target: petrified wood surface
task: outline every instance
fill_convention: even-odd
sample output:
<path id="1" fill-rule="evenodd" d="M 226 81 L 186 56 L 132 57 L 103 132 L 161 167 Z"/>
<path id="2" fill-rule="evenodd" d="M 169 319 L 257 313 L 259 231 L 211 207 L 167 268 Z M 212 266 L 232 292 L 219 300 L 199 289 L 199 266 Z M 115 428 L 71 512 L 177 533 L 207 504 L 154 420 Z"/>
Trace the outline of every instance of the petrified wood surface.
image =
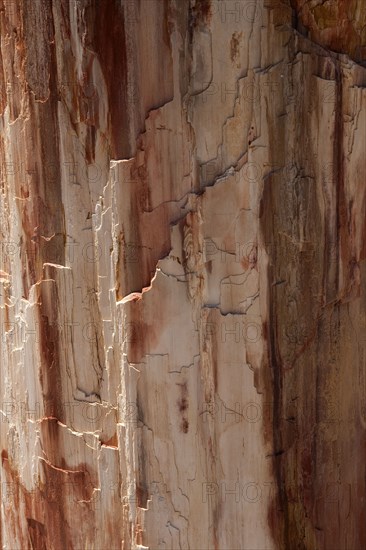
<path id="1" fill-rule="evenodd" d="M 7 550 L 39 549 L 286 550 L 359 550 L 366 547 L 365 453 L 366 401 L 366 194 L 366 5 L 364 0 L 16 0 L 0 0 L 0 232 L 1 544 Z"/>

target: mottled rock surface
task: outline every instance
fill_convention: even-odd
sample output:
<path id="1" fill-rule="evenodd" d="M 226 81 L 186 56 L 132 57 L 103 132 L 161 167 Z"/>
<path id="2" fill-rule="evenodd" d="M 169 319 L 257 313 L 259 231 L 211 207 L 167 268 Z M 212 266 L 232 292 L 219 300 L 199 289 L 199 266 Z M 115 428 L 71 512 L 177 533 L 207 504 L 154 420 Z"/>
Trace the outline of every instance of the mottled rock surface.
<path id="1" fill-rule="evenodd" d="M 366 299 L 366 13 L 364 0 L 0 0 L 0 348 L 1 542 L 4 549 L 296 550 L 359 550 L 366 547 Z"/>

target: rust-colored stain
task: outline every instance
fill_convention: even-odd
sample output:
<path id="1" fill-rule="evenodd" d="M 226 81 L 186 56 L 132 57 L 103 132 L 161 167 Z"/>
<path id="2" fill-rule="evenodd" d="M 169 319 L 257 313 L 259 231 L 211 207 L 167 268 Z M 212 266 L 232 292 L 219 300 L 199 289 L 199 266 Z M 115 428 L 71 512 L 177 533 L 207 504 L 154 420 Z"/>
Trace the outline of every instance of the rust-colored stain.
<path id="1" fill-rule="evenodd" d="M 74 549 L 72 530 L 81 527 L 74 509 L 79 508 L 80 517 L 93 521 L 93 504 L 86 504 L 92 497 L 91 486 L 85 465 L 78 465 L 74 472 L 55 468 L 43 461 L 41 462 L 45 479 L 44 483 L 39 482 L 38 486 L 28 492 L 19 479 L 19 475 L 10 464 L 6 451 L 2 451 L 2 467 L 7 493 L 4 497 L 7 519 L 7 533 L 12 533 L 14 540 L 18 540 L 24 548 L 29 548 L 28 536 L 32 542 L 32 548 L 60 550 L 64 548 Z M 74 528 L 70 522 L 70 513 L 73 507 L 76 521 Z M 19 522 L 18 514 L 20 510 L 24 510 L 24 517 Z"/>
<path id="2" fill-rule="evenodd" d="M 240 42 L 242 38 L 243 34 L 242 32 L 235 31 L 232 36 L 230 43 L 230 57 L 232 62 L 235 62 L 238 58 L 240 54 Z"/>
<path id="3" fill-rule="evenodd" d="M 189 427 L 189 422 L 187 416 L 187 411 L 189 406 L 188 393 L 188 382 L 183 382 L 185 383 L 178 384 L 180 388 L 180 396 L 177 403 L 178 409 L 181 414 L 180 424 L 180 428 L 183 433 L 188 433 Z"/>
<path id="4" fill-rule="evenodd" d="M 355 239 L 355 223 L 365 224 L 362 215 L 363 207 L 357 210 L 345 199 L 350 192 L 345 169 L 346 164 L 344 115 L 345 111 L 345 78 L 340 61 L 334 57 L 332 70 L 326 64 L 322 69 L 335 80 L 335 126 L 333 138 L 334 170 L 331 194 L 337 199 L 332 202 L 325 197 L 325 205 L 315 199 L 315 188 L 309 193 L 309 187 L 300 187 L 297 180 L 287 184 L 283 177 L 272 172 L 265 181 L 260 212 L 261 226 L 265 242 L 272 243 L 266 251 L 269 257 L 267 278 L 269 286 L 268 315 L 263 333 L 267 344 L 270 377 L 266 385 L 268 400 L 273 399 L 272 441 L 275 454 L 272 459 L 278 494 L 268 512 L 268 518 L 275 540 L 279 547 L 288 549 L 299 548 L 299 540 L 308 548 L 364 547 L 366 532 L 363 527 L 366 519 L 366 508 L 352 492 L 347 510 L 340 496 L 332 505 L 323 497 L 327 482 L 342 478 L 344 460 L 335 448 L 331 453 L 329 439 L 337 440 L 359 455 L 359 432 L 352 421 L 345 433 L 341 424 L 324 423 L 321 416 L 323 408 L 329 399 L 334 399 L 345 369 L 347 373 L 340 395 L 348 393 L 347 387 L 358 379 L 357 369 L 349 369 L 343 359 L 349 352 L 344 336 L 349 330 L 348 307 L 364 299 L 361 282 L 358 244 Z M 284 247 L 284 241 L 299 239 L 293 229 L 301 223 L 299 215 L 304 205 L 308 208 L 304 228 L 307 242 L 318 243 L 320 237 L 325 240 L 326 254 L 318 244 L 308 259 L 294 248 Z M 278 140 L 274 142 L 275 123 L 269 126 L 274 159 L 284 154 Z M 310 134 L 303 105 L 299 104 L 295 109 L 297 119 L 303 121 L 303 135 Z M 356 465 L 350 474 L 356 486 L 365 487 L 364 476 Z M 336 50 L 335 43 L 323 41 L 321 35 L 310 34 L 315 41 Z M 354 519 L 357 508 L 357 527 L 350 532 L 347 526 L 351 515 Z M 337 243 L 332 250 L 335 269 L 331 271 L 329 242 Z M 299 274 L 290 292 L 289 272 Z M 299 149 L 295 155 L 300 166 L 305 162 L 305 157 Z M 291 327 L 300 328 L 304 324 L 307 330 L 299 335 L 290 331 Z M 357 350 L 359 345 L 356 335 L 348 336 Z M 343 37 L 338 44 L 338 51 L 349 51 L 342 44 Z M 290 319 L 293 303 L 296 303 L 296 315 Z M 342 407 L 347 398 L 339 397 L 338 407 Z M 297 184 L 300 189 L 294 201 L 293 190 Z M 291 224 L 288 215 L 289 205 L 293 205 Z M 335 29 L 326 36 L 335 36 Z M 303 9 L 302 17 L 311 3 Z M 271 434 L 271 425 L 266 432 Z"/>
<path id="5" fill-rule="evenodd" d="M 211 0 L 198 0 L 200 1 L 195 0 L 195 1 L 191 3 L 190 10 L 190 24 L 195 27 L 205 23 L 209 22 L 211 15 Z"/>
<path id="6" fill-rule="evenodd" d="M 110 447 L 118 448 L 118 438 L 116 432 L 111 438 L 107 440 L 102 442 L 102 446 L 103 445 Z"/>
<path id="7" fill-rule="evenodd" d="M 357 0 L 329 0 L 325 2 L 311 2 L 307 0 L 292 0 L 292 4 L 298 19 L 301 23 L 302 27 L 298 27 L 299 32 L 308 33 L 311 39 L 320 44 L 336 52 L 347 54 L 357 62 L 366 65 L 366 4 Z"/>
<path id="8" fill-rule="evenodd" d="M 90 44 L 99 58 L 108 90 L 108 100 L 110 121 L 111 149 L 111 158 L 127 158 L 131 156 L 131 145 L 128 138 L 128 129 L 130 122 L 129 118 L 127 76 L 127 63 L 125 41 L 125 19 L 122 4 L 113 0 L 106 0 L 103 4 L 103 9 L 98 9 L 99 5 L 88 8 L 93 12 L 89 16 L 93 22 L 87 29 Z M 122 46 L 117 48 L 115 44 L 119 44 Z"/>

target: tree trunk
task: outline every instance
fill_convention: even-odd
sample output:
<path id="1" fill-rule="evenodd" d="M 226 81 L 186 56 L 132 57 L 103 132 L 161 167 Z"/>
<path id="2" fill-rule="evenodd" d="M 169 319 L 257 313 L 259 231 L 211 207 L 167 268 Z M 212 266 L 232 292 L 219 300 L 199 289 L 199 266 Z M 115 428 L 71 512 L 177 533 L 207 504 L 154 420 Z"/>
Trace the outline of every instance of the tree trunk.
<path id="1" fill-rule="evenodd" d="M 275 0 L 0 0 L 1 33 L 0 86 L 1 134 L 0 253 L 1 391 L 1 540 L 3 549 L 295 550 L 359 550 L 366 547 L 365 453 L 366 401 L 366 33 L 365 0 L 329 1 Z"/>

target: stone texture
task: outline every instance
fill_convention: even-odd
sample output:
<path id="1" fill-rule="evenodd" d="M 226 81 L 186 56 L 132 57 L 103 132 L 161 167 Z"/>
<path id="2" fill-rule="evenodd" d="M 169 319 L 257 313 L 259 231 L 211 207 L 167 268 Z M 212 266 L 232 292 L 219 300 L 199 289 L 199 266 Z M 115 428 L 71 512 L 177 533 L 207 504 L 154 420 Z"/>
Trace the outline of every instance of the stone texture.
<path id="1" fill-rule="evenodd" d="M 366 546 L 365 458 L 366 340 L 365 232 L 366 42 L 364 1 L 230 0 L 0 0 L 0 237 L 1 539 L 3 549 L 85 549 L 358 550 Z"/>

